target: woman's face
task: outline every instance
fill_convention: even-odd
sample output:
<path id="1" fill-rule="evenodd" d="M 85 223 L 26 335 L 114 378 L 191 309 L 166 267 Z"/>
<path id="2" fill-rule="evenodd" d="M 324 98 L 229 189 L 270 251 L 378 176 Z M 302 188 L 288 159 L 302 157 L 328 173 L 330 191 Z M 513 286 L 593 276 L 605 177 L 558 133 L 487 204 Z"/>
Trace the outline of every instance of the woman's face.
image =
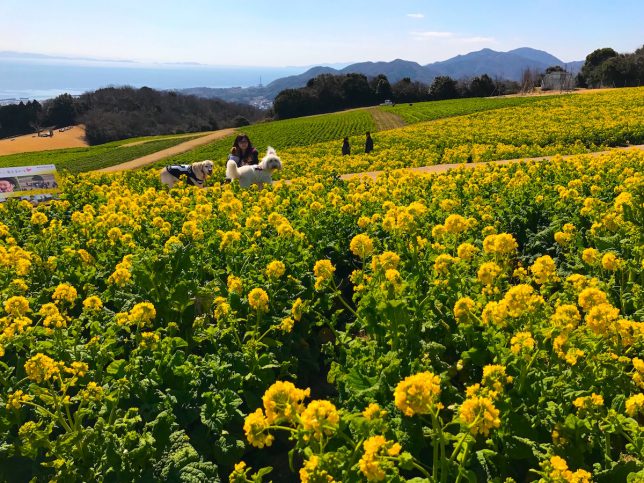
<path id="1" fill-rule="evenodd" d="M 241 138 L 238 142 L 239 145 L 242 150 L 246 150 L 248 148 L 249 142 L 247 138 Z"/>
<path id="2" fill-rule="evenodd" d="M 6 193 L 7 192 L 12 192 L 14 188 L 14 185 L 10 182 L 6 180 L 0 180 L 0 192 Z"/>

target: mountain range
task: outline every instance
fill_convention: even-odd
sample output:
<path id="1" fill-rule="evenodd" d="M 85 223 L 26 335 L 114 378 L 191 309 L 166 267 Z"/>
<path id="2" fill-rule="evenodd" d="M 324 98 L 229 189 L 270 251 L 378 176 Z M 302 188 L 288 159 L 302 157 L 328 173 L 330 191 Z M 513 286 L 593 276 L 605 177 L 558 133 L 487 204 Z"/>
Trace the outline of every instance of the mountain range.
<path id="1" fill-rule="evenodd" d="M 229 101 L 257 104 L 264 100 L 271 101 L 284 89 L 304 87 L 309 80 L 321 74 L 341 75 L 351 73 L 359 73 L 371 78 L 383 73 L 392 84 L 408 76 L 411 80 L 429 84 L 438 76 L 449 76 L 455 79 L 469 78 L 486 74 L 493 78 L 519 81 L 524 70 L 529 68 L 540 72 L 551 66 L 560 66 L 575 74 L 582 68 L 584 61 L 566 63 L 547 52 L 527 47 L 523 47 L 505 52 L 499 52 L 487 48 L 441 61 L 423 65 L 410 61 L 399 59 L 388 62 L 364 62 L 352 64 L 342 69 L 336 69 L 329 67 L 314 67 L 301 74 L 276 79 L 265 86 L 242 88 L 214 88 L 200 87 L 183 89 L 178 92 L 209 98 L 216 97 Z"/>

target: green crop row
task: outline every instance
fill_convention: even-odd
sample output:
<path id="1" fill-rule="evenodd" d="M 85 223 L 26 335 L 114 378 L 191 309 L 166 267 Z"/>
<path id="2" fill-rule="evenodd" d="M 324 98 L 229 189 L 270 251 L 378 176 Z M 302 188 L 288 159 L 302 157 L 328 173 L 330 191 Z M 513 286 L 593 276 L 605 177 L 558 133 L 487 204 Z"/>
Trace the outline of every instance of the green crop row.
<path id="1" fill-rule="evenodd" d="M 24 166 L 46 164 L 55 164 L 58 170 L 67 170 L 73 173 L 95 170 L 122 163 L 171 147 L 200 136 L 196 136 L 176 138 L 159 138 L 131 146 L 122 146 L 133 142 L 133 140 L 120 141 L 97 146 L 15 154 L 0 157 L 0 167 Z"/>

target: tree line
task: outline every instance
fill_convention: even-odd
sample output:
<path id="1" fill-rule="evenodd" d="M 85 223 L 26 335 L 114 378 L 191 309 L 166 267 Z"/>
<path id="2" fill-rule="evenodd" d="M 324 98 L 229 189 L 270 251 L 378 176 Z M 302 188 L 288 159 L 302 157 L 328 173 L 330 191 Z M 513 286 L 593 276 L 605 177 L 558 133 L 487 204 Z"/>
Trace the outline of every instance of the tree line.
<path id="1" fill-rule="evenodd" d="M 297 89 L 287 89 L 279 93 L 274 102 L 274 114 L 276 118 L 281 119 L 338 111 L 344 109 L 374 105 L 387 99 L 400 103 L 439 100 L 472 97 L 485 97 L 510 94 L 539 86 L 546 75 L 565 70 L 559 66 L 551 66 L 541 73 L 533 69 L 525 69 L 520 83 L 501 79 L 493 79 L 486 74 L 472 78 L 456 80 L 448 76 L 437 76 L 430 85 L 405 78 L 391 85 L 386 76 L 382 74 L 370 79 L 361 74 L 350 74 L 342 75 L 322 74 L 310 80 L 305 87 Z M 594 88 L 611 86 L 616 87 L 623 87 L 644 85 L 644 46 L 633 53 L 619 54 L 611 48 L 598 49 L 587 56 L 581 71 L 574 80 L 573 86 Z"/>
<path id="2" fill-rule="evenodd" d="M 343 75 L 322 74 L 308 81 L 305 87 L 297 89 L 287 89 L 279 93 L 274 100 L 273 107 L 275 118 L 282 119 L 337 111 L 344 109 L 369 106 L 388 100 L 404 103 L 446 99 L 460 97 L 481 97 L 511 93 L 518 89 L 518 83 L 506 80 L 492 79 L 486 74 L 469 79 L 454 80 L 447 76 L 440 76 L 434 79 L 431 85 L 412 80 L 407 76 L 392 85 L 383 73 L 370 79 L 363 74 L 351 73 Z"/>
<path id="3" fill-rule="evenodd" d="M 246 104 L 229 103 L 218 99 L 206 99 L 153 89 L 146 87 L 138 89 L 130 87 L 109 87 L 86 93 L 76 97 L 66 94 L 41 103 L 34 101 L 0 107 L 0 137 L 7 137 L 34 132 L 42 128 L 56 128 L 80 123 L 85 124 L 87 142 L 93 145 L 132 137 L 195 132 L 246 125 L 264 118 L 265 112 Z"/>
<path id="4" fill-rule="evenodd" d="M 580 72 L 577 77 L 577 84 L 581 87 L 597 88 L 602 87 L 632 87 L 644 85 L 644 45 L 631 53 L 620 54 L 611 48 L 606 48 L 598 49 L 594 51 L 586 57 L 585 62 Z"/>

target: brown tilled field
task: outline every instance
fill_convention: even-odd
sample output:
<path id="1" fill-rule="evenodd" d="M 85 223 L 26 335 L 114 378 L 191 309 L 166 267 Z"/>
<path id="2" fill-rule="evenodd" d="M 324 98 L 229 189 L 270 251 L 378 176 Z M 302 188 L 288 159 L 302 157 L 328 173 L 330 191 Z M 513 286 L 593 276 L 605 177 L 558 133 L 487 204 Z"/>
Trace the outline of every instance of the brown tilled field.
<path id="1" fill-rule="evenodd" d="M 38 137 L 36 133 L 4 139 L 0 140 L 0 156 L 20 153 L 79 147 L 86 147 L 88 145 L 84 138 L 85 134 L 84 126 L 78 125 L 62 132 L 55 129 L 53 137 Z"/>

